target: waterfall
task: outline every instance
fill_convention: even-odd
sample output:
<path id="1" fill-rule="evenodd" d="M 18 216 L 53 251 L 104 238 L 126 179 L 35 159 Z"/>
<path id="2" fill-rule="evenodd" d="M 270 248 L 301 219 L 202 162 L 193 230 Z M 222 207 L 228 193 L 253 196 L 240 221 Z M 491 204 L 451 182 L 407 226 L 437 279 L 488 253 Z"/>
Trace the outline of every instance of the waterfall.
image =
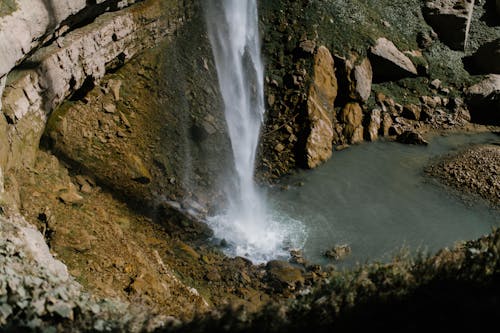
<path id="1" fill-rule="evenodd" d="M 213 229 L 216 237 L 225 239 L 231 246 L 232 255 L 244 256 L 258 262 L 264 261 L 283 254 L 285 242 L 290 242 L 285 226 L 269 213 L 265 198 L 254 182 L 254 173 L 256 152 L 259 141 L 260 130 L 265 110 L 264 101 L 264 68 L 261 58 L 261 46 L 258 25 L 257 0 L 206 0 L 206 10 L 207 28 L 216 65 L 220 89 L 224 104 L 226 120 L 234 158 L 235 175 L 227 191 L 228 206 L 226 211 L 209 219 L 209 223 Z"/>

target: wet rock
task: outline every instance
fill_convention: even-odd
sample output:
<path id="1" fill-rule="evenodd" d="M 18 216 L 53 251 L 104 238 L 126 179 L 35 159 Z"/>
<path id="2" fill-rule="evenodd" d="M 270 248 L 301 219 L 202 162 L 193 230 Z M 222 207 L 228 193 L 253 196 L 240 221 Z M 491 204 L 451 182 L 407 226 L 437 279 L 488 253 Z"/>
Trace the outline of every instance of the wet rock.
<path id="1" fill-rule="evenodd" d="M 333 248 L 326 251 L 325 250 L 324 256 L 326 257 L 337 261 L 345 259 L 351 252 L 351 247 L 347 244 L 343 244 L 341 245 L 337 245 L 333 247 Z"/>
<path id="2" fill-rule="evenodd" d="M 294 290 L 304 284 L 305 280 L 300 269 L 295 267 L 288 263 L 283 261 L 274 260 L 267 263 L 266 267 L 267 273 L 267 277 L 271 284 L 278 290 Z"/>
<path id="3" fill-rule="evenodd" d="M 413 131 L 408 130 L 403 132 L 397 136 L 396 141 L 402 143 L 406 144 L 419 145 L 428 145 L 428 143 L 419 132 Z"/>
<path id="4" fill-rule="evenodd" d="M 475 74 L 500 74 L 500 38 L 497 39 L 482 45 L 473 55 L 464 59 L 464 63 L 469 71 Z"/>
<path id="5" fill-rule="evenodd" d="M 397 48 L 392 41 L 385 38 L 379 38 L 376 42 L 374 46 L 370 48 L 370 59 L 373 70 L 374 80 L 377 82 L 389 81 L 396 80 L 407 77 L 417 76 L 417 70 L 415 66 L 409 58 L 399 50 Z"/>
<path id="6" fill-rule="evenodd" d="M 291 258 L 289 262 L 302 265 L 306 265 L 307 264 L 307 260 L 304 258 L 303 251 L 301 250 L 291 250 L 290 253 Z"/>
<path id="7" fill-rule="evenodd" d="M 467 105 L 470 111 L 471 118 L 473 122 L 492 124 L 500 124 L 500 75 L 496 74 L 493 74 L 488 76 L 482 81 L 468 88 L 466 92 L 466 99 Z"/>
<path id="8" fill-rule="evenodd" d="M 306 143 L 307 166 L 312 169 L 330 158 L 332 153 L 333 129 L 332 121 L 334 116 L 333 104 L 337 95 L 337 88 L 338 90 L 337 80 L 334 73 L 334 60 L 329 50 L 325 47 L 321 45 L 318 49 L 315 59 L 313 82 L 310 89 L 307 103 L 309 124 L 310 124 L 310 133 Z"/>
<path id="9" fill-rule="evenodd" d="M 363 128 L 362 124 L 363 118 L 363 114 L 362 109 L 358 103 L 351 102 L 346 104 L 344 108 L 342 109 L 340 117 L 340 121 L 345 124 L 343 134 L 348 141 L 352 144 L 362 142 L 363 140 Z"/>
<path id="10" fill-rule="evenodd" d="M 424 16 L 427 21 L 437 33 L 441 41 L 454 50 L 464 50 L 468 37 L 474 5 L 474 0 L 427 0 L 423 10 Z"/>
<path id="11" fill-rule="evenodd" d="M 420 119 L 421 109 L 420 107 L 414 104 L 408 104 L 403 107 L 403 109 L 402 116 L 408 119 L 413 120 L 418 120 Z"/>
<path id="12" fill-rule="evenodd" d="M 367 136 L 369 141 L 374 141 L 378 139 L 378 133 L 379 133 L 382 121 L 381 116 L 382 113 L 380 109 L 373 109 L 370 115 L 370 119 L 367 130 L 368 130 Z"/>

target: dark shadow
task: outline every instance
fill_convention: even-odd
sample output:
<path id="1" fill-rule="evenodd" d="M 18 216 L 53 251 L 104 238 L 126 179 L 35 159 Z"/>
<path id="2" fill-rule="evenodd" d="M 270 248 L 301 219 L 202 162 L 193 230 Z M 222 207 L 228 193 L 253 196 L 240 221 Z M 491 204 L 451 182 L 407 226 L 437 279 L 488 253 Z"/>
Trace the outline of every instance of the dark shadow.
<path id="1" fill-rule="evenodd" d="M 495 0 L 486 0 L 486 2 L 484 5 L 484 9 L 485 11 L 483 15 L 480 19 L 481 21 L 485 22 L 487 26 L 492 27 L 499 26 L 500 24 L 500 15 L 496 11 L 496 7 Z"/>

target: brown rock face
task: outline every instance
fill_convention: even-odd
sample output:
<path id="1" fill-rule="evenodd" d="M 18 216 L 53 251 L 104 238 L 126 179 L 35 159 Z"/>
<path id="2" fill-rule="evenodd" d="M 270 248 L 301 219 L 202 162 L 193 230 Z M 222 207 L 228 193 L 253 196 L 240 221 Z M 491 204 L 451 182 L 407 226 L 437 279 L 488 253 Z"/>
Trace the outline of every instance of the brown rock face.
<path id="1" fill-rule="evenodd" d="M 351 102 L 346 104 L 341 113 L 341 122 L 345 124 L 343 133 L 345 137 L 351 144 L 358 143 L 363 141 L 363 128 L 362 124 L 363 118 L 363 113 L 361 108 L 358 103 Z"/>
<path id="2" fill-rule="evenodd" d="M 334 60 L 329 50 L 325 46 L 319 47 L 315 57 L 314 74 L 314 80 L 310 87 L 309 96 L 307 104 L 308 110 L 308 116 L 310 124 L 310 133 L 307 139 L 306 145 L 307 165 L 310 168 L 314 168 L 331 157 L 332 151 L 333 129 L 332 121 L 334 116 L 333 104 L 337 95 L 338 86 L 334 71 Z"/>
<path id="3" fill-rule="evenodd" d="M 378 139 L 378 135 L 380 128 L 382 120 L 381 117 L 381 110 L 379 109 L 373 109 L 371 112 L 369 125 L 368 126 L 367 136 L 369 141 L 374 141 Z"/>
<path id="4" fill-rule="evenodd" d="M 428 0 L 425 5 L 424 10 L 424 15 L 427 21 L 437 33 L 440 39 L 451 48 L 455 50 L 464 50 L 468 36 L 475 0 Z"/>
<path id="5" fill-rule="evenodd" d="M 418 73 L 416 68 L 412 61 L 394 45 L 394 43 L 384 38 L 379 38 L 374 46 L 370 48 L 371 59 L 370 58 L 373 69 L 375 82 L 376 81 L 380 82 L 400 79 L 406 77 L 416 76 Z"/>

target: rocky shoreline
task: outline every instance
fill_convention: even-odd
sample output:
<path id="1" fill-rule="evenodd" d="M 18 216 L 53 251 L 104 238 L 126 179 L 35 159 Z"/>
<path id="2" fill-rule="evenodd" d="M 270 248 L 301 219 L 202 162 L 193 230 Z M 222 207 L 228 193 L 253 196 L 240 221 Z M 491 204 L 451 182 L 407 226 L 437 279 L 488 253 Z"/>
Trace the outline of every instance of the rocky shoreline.
<path id="1" fill-rule="evenodd" d="M 471 194 L 482 198 L 488 201 L 495 208 L 500 208 L 500 146 L 498 144 L 482 145 L 469 148 L 461 152 L 446 156 L 436 163 L 425 169 L 426 173 L 433 177 L 435 177 L 448 186 L 462 192 Z"/>

